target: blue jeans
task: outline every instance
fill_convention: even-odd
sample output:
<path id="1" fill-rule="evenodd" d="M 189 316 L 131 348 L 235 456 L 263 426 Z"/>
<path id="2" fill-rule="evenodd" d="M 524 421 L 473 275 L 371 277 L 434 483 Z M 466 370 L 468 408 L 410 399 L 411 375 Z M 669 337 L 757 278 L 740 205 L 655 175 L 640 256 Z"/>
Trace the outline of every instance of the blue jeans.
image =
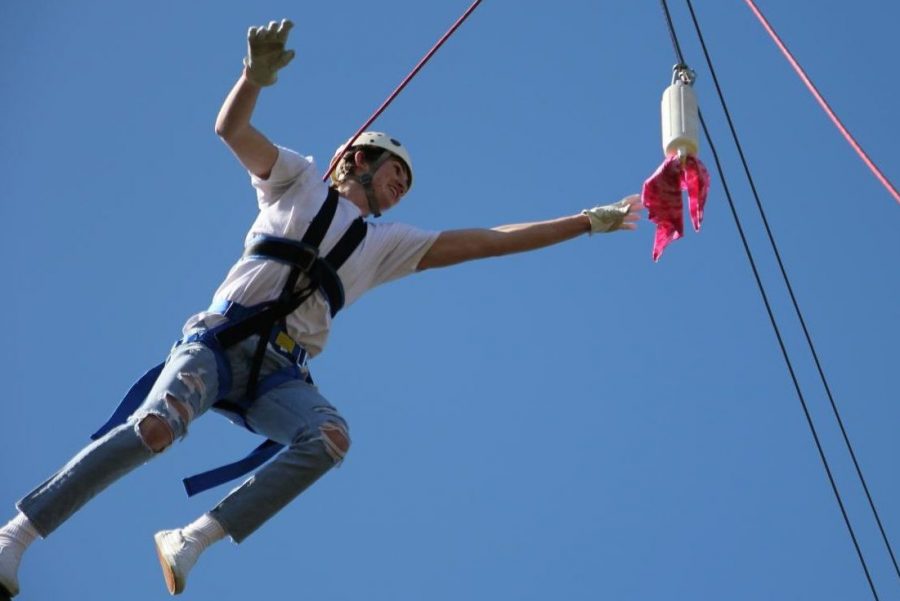
<path id="1" fill-rule="evenodd" d="M 215 353 L 199 341 L 176 346 L 172 351 L 161 374 L 141 406 L 127 420 L 84 448 L 56 473 L 22 499 L 17 506 L 30 520 L 41 535 L 46 537 L 97 494 L 118 479 L 157 455 L 141 437 L 140 423 L 149 416 L 163 419 L 169 426 L 175 438 L 183 438 L 187 433 L 189 422 L 206 413 L 220 397 L 220 381 L 228 381 L 228 374 L 219 374 Z M 336 410 L 311 384 L 296 378 L 265 393 L 254 402 L 246 416 L 248 425 L 256 432 L 284 445 L 285 449 L 228 495 L 210 512 L 236 543 L 242 541 L 342 459 L 349 446 L 349 434 L 346 423 Z M 226 350 L 224 364 L 230 368 L 231 391 L 223 398 L 236 401 L 244 392 L 258 337 L 254 336 Z M 277 352 L 269 345 L 263 361 L 260 378 L 289 365 L 291 361 Z"/>

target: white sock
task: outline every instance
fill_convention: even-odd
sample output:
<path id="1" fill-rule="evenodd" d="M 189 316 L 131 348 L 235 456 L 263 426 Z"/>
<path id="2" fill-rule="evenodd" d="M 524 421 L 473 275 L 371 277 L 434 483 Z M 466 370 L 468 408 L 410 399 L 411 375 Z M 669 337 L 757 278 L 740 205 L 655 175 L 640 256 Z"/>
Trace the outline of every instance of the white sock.
<path id="1" fill-rule="evenodd" d="M 207 513 L 182 529 L 182 533 L 185 538 L 191 539 L 199 545 L 201 551 L 225 537 L 226 533 L 220 523 Z"/>
<path id="2" fill-rule="evenodd" d="M 30 521 L 23 513 L 20 512 L 0 530 L 0 538 L 4 538 L 17 543 L 22 546 L 23 550 L 29 546 L 33 541 L 41 537 Z"/>

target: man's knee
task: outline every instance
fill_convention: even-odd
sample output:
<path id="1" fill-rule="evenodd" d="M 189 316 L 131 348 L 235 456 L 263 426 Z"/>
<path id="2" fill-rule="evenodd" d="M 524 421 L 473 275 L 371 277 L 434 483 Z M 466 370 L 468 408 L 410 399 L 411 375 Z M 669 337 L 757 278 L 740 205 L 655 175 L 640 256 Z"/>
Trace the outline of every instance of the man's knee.
<path id="1" fill-rule="evenodd" d="M 343 424 L 335 422 L 326 422 L 320 428 L 323 443 L 328 454 L 335 463 L 341 463 L 349 450 L 351 443 L 347 429 Z"/>
<path id="2" fill-rule="evenodd" d="M 149 413 L 139 420 L 137 427 L 140 437 L 150 450 L 156 453 L 162 452 L 174 442 L 175 432 L 173 425 L 166 416 L 155 413 Z M 176 420 L 181 427 L 182 431 L 186 431 L 188 423 L 192 417 L 192 413 L 187 405 L 170 394 L 166 394 L 165 400 L 169 411 L 173 411 L 178 416 Z"/>
<path id="3" fill-rule="evenodd" d="M 156 414 L 148 414 L 138 422 L 137 427 L 140 437 L 146 446 L 155 453 L 161 452 L 172 444 L 174 440 L 174 433 L 171 427 L 164 418 Z"/>

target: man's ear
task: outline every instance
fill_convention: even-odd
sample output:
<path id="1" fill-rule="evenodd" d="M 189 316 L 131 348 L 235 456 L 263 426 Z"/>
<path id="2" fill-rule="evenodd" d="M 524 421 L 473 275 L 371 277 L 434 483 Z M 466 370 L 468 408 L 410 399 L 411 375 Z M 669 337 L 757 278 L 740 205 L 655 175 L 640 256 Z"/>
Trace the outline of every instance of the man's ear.
<path id="1" fill-rule="evenodd" d="M 353 153 L 354 166 L 358 168 L 368 168 L 368 163 L 367 163 L 364 151 L 358 150 Z"/>

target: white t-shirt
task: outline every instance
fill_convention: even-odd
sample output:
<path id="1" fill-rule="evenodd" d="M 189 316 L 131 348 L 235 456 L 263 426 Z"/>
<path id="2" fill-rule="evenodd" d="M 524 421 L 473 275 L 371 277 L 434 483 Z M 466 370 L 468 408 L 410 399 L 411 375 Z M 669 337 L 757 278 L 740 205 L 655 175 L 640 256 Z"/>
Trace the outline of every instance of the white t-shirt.
<path id="1" fill-rule="evenodd" d="M 246 237 L 245 244 L 261 234 L 300 241 L 326 198 L 328 190 L 311 157 L 303 157 L 291 150 L 279 146 L 279 154 L 268 180 L 263 180 L 251 174 L 251 181 L 256 190 L 260 212 Z M 367 235 L 338 271 L 345 293 L 345 307 L 349 306 L 366 291 L 378 285 L 412 273 L 437 236 L 438 232 L 424 231 L 404 224 L 368 222 Z M 234 264 L 214 295 L 214 301 L 231 300 L 246 307 L 276 299 L 284 287 L 290 268 L 282 263 L 259 259 L 243 259 Z M 287 318 L 288 333 L 313 356 L 321 352 L 326 343 L 331 324 L 329 305 L 320 289 Z M 338 241 L 353 221 L 361 215 L 360 210 L 350 201 L 341 196 L 335 215 L 320 247 L 320 256 L 325 256 Z M 211 314 L 203 311 L 191 317 L 185 325 L 185 332 Z"/>

